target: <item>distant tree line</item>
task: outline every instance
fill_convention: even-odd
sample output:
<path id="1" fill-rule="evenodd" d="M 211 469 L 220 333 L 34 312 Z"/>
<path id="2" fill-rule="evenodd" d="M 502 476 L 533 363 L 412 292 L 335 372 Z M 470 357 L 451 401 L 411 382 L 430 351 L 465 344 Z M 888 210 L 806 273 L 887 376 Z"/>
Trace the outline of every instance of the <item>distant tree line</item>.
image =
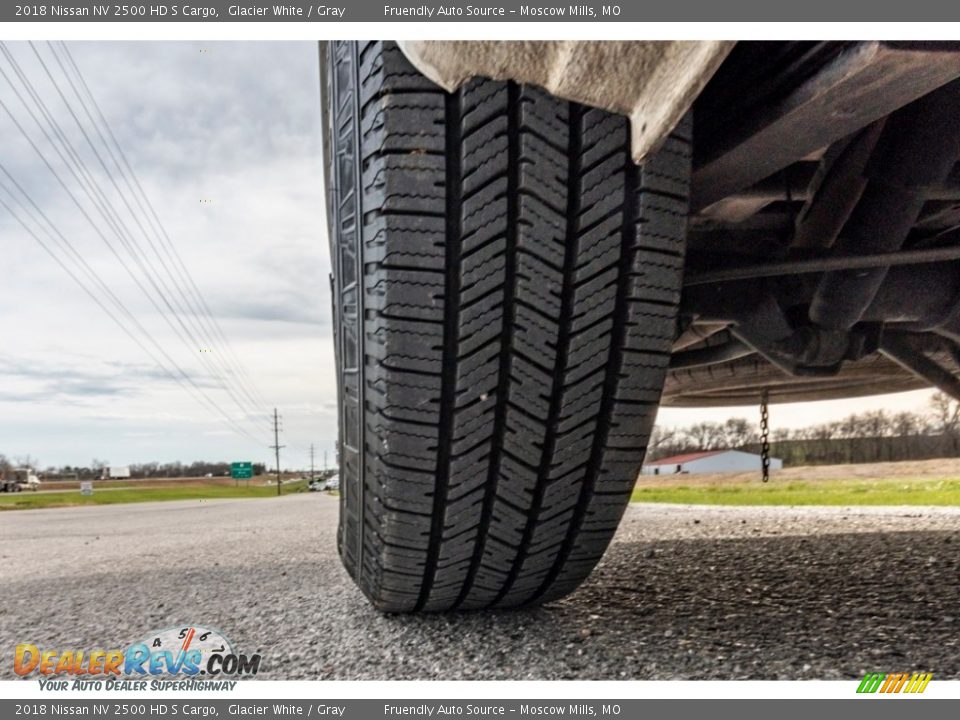
<path id="1" fill-rule="evenodd" d="M 29 455 L 8 457 L 0 452 L 0 472 L 6 473 L 19 468 L 31 468 L 46 479 L 95 479 L 101 476 L 110 465 L 109 461 L 95 458 L 88 465 L 78 466 L 67 465 L 42 467 L 39 460 Z M 197 461 L 190 463 L 184 463 L 178 461 L 165 463 L 151 462 L 128 465 L 132 478 L 157 478 L 202 477 L 208 474 L 215 476 L 226 476 L 230 474 L 231 462 L 221 462 Z M 261 475 L 267 471 L 264 463 L 253 463 L 254 475 Z"/>
<path id="2" fill-rule="evenodd" d="M 230 474 L 231 462 L 218 462 L 196 461 L 191 463 L 172 462 L 163 464 L 155 462 L 130 465 L 131 476 L 137 478 L 192 477 L 200 477 L 210 474 L 217 476 L 226 476 Z M 266 470 L 264 463 L 253 463 L 253 470 L 255 475 L 263 474 Z"/>
<path id="3" fill-rule="evenodd" d="M 833 464 L 927 459 L 960 455 L 960 403 L 941 393 L 937 393 L 931 399 L 929 408 L 923 411 L 890 413 L 882 410 L 851 414 L 842 420 L 799 428 L 777 427 L 774 421 L 770 430 L 771 454 L 790 465 Z M 750 452 L 760 452 L 760 434 L 758 424 L 743 418 L 732 418 L 724 422 L 703 422 L 676 428 L 655 427 L 649 446 L 649 459 L 657 459 L 683 453 L 720 449 L 740 449 Z"/>

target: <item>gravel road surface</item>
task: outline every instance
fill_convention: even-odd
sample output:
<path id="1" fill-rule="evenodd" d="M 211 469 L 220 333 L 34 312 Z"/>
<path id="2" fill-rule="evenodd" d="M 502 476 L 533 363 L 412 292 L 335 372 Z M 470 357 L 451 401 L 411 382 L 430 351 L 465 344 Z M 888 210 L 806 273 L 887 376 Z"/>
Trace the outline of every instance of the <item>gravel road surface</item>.
<path id="1" fill-rule="evenodd" d="M 581 591 L 549 607 L 518 611 L 417 617 L 384 616 L 370 609 L 341 568 L 335 546 L 337 499 L 319 494 L 300 494 L 281 498 L 171 502 L 0 513 L 0 618 L 1 678 L 13 678 L 11 656 L 14 643 L 27 642 L 58 648 L 122 647 L 154 629 L 193 623 L 221 629 L 243 653 L 261 652 L 263 679 L 853 679 L 869 671 L 930 671 L 939 679 L 960 677 L 960 508 L 714 508 L 656 505 L 633 505 L 602 564 Z"/>

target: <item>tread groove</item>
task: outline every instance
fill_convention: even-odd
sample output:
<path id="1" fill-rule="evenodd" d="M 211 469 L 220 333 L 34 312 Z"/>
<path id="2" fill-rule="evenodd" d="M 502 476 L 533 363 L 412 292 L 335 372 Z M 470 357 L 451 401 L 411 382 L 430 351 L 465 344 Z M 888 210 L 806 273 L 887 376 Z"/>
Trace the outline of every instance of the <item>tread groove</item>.
<path id="1" fill-rule="evenodd" d="M 474 584 L 482 559 L 492 517 L 501 469 L 510 379 L 514 297 L 516 290 L 517 238 L 519 219 L 517 196 L 519 164 L 517 160 L 519 152 L 519 87 L 511 81 L 508 85 L 507 109 L 508 113 L 507 132 L 508 139 L 507 152 L 507 231 L 504 274 L 504 294 L 501 327 L 501 346 L 498 360 L 499 372 L 491 445 L 491 456 L 471 561 L 459 595 L 453 605 L 454 609 L 460 607 L 467 597 Z"/>
<path id="2" fill-rule="evenodd" d="M 432 522 L 422 585 L 415 610 L 421 610 L 427 603 L 436 574 L 443 532 L 453 441 L 451 435 L 456 399 L 457 344 L 459 321 L 459 305 L 453 299 L 458 297 L 460 288 L 461 202 L 461 97 L 459 93 L 447 94 L 445 102 L 446 142 L 446 289 L 444 304 L 444 316 L 443 373 L 441 387 L 439 437 L 433 499 Z"/>
<path id="3" fill-rule="evenodd" d="M 358 495 L 357 506 L 360 517 L 357 526 L 357 537 L 356 562 L 358 575 L 363 573 L 365 523 L 362 518 L 365 513 L 366 492 L 366 464 L 363 459 L 366 445 L 365 430 L 366 429 L 361 412 L 357 416 L 360 455 L 358 466 L 358 481 L 357 485 Z M 360 95 L 359 90 L 362 81 L 360 77 L 360 47 L 355 44 L 351 46 L 356 83 L 353 94 L 355 113 L 353 120 L 353 130 L 357 151 L 362 146 L 361 131 Z M 364 264 L 363 259 L 364 242 L 360 241 L 357 248 L 357 270 L 358 284 L 362 278 Z M 354 188 L 360 188 L 362 184 L 362 170 L 359 163 L 354 163 Z M 363 192 L 356 192 L 356 217 L 363 217 Z M 358 362 L 358 383 L 362 388 L 365 383 L 365 362 Z M 365 314 L 363 301 L 364 293 L 359 291 L 357 312 L 359 318 L 363 318 Z M 364 333 L 358 333 L 359 358 L 364 358 Z"/>
<path id="4" fill-rule="evenodd" d="M 584 521 L 590 498 L 597 484 L 610 426 L 609 419 L 611 415 L 622 359 L 627 323 L 627 305 L 629 301 L 629 281 L 633 240 L 631 233 L 636 212 L 636 191 L 638 171 L 627 155 L 622 209 L 623 219 L 621 238 L 619 284 L 614 311 L 613 337 L 605 369 L 605 379 L 597 428 L 595 432 L 587 470 L 582 481 L 578 501 L 574 508 L 574 515 L 568 526 L 560 551 L 542 583 L 526 603 L 534 603 L 547 592 L 562 572 Z"/>
<path id="5" fill-rule="evenodd" d="M 567 364 L 575 300 L 573 284 L 577 262 L 578 232 L 581 196 L 578 186 L 580 175 L 581 149 L 581 111 L 575 103 L 568 103 L 568 122 L 570 127 L 566 152 L 568 160 L 568 167 L 566 179 L 567 200 L 564 257 L 562 276 L 561 303 L 556 351 L 552 376 L 552 385 L 544 444 L 530 508 L 519 547 L 512 566 L 500 591 L 490 605 L 496 605 L 511 591 L 529 554 L 535 529 L 539 520 L 546 488 L 550 478 L 552 463 L 558 437 L 561 412 L 565 395 L 563 390 L 564 372 Z"/>

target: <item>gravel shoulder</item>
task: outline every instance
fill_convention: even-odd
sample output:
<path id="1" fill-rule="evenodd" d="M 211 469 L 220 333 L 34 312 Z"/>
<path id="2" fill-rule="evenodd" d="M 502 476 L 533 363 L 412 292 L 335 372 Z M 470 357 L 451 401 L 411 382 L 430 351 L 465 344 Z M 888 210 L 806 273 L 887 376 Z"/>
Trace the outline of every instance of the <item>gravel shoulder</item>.
<path id="1" fill-rule="evenodd" d="M 343 571 L 336 552 L 337 499 L 318 494 L 297 494 L 278 499 L 186 501 L 24 511 L 0 515 L 0 570 L 5 598 L 0 610 L 0 648 L 25 641 L 62 649 L 124 646 L 153 629 L 195 623 L 221 629 L 241 652 L 263 652 L 262 678 L 278 679 L 853 679 L 869 671 L 930 671 L 939 679 L 960 679 L 960 508 L 816 508 L 631 505 L 607 555 L 585 586 L 574 595 L 541 609 L 412 617 L 381 615 L 369 607 Z M 13 678 L 11 663 L 2 663 L 0 678 Z"/>

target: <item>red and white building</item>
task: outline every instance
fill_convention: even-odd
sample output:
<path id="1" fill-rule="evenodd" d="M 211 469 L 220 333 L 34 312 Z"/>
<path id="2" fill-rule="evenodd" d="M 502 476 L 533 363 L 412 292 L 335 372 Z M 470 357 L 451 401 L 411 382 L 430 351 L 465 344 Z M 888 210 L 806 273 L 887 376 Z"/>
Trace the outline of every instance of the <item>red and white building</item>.
<path id="1" fill-rule="evenodd" d="M 755 471 L 759 472 L 762 468 L 761 455 L 735 450 L 713 450 L 689 453 L 663 458 L 645 463 L 642 469 L 642 475 L 661 475 L 711 473 L 731 473 Z M 770 470 L 778 470 L 783 467 L 782 459 L 770 457 Z"/>

